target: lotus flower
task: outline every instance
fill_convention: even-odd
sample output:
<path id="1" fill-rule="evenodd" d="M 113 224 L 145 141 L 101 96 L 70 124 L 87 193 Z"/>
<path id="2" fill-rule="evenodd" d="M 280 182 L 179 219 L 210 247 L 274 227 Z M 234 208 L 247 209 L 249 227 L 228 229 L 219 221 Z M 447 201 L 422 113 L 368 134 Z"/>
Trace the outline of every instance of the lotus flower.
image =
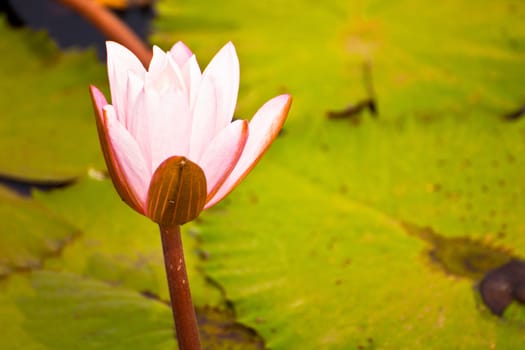
<path id="1" fill-rule="evenodd" d="M 178 42 L 167 53 L 157 47 L 153 47 L 153 56 L 147 72 L 136 57 L 126 48 L 115 42 L 107 42 L 107 62 L 112 104 L 108 104 L 103 94 L 94 85 L 90 88 L 96 114 L 98 133 L 109 173 L 121 198 L 138 212 L 157 221 L 153 212 L 159 196 L 159 188 L 171 189 L 169 182 L 181 174 L 176 169 L 192 164 L 184 174 L 189 175 L 176 186 L 181 187 L 193 186 L 194 180 L 204 182 L 205 186 L 198 187 L 204 194 L 196 212 L 211 207 L 225 197 L 249 172 L 276 137 L 286 118 L 291 102 L 290 95 L 278 96 L 265 103 L 257 112 L 249 123 L 245 120 L 232 120 L 236 104 L 239 85 L 239 63 L 233 43 L 226 44 L 215 56 L 202 73 L 195 56 L 185 44 Z M 190 187 L 186 192 L 190 198 L 195 191 Z M 202 172 L 202 180 L 197 180 Z"/>

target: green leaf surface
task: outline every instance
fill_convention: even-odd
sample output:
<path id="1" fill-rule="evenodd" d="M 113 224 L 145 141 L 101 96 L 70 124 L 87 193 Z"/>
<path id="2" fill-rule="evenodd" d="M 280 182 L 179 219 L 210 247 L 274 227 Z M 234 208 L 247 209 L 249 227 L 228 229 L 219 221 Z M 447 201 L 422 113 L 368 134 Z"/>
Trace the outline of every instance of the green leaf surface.
<path id="1" fill-rule="evenodd" d="M 64 247 L 78 232 L 76 228 L 44 208 L 33 200 L 22 197 L 0 185 L 0 219 L 2 223 L 0 235 L 0 278 L 5 277 L 18 270 L 26 270 L 38 268 L 43 264 L 44 259 L 57 255 Z"/>
<path id="2" fill-rule="evenodd" d="M 111 283 L 122 285 L 138 292 L 152 293 L 164 300 L 169 300 L 168 288 L 166 282 L 160 237 L 157 224 L 133 211 L 119 198 L 109 179 L 97 180 L 86 176 L 72 187 L 45 193 L 34 193 L 38 201 L 50 210 L 78 227 L 82 234 L 59 258 L 48 261 L 47 266 L 77 273 Z M 192 226 L 184 226 L 183 230 L 188 272 L 194 300 L 197 305 L 208 305 L 217 306 L 223 301 L 220 291 L 208 283 L 196 267 L 198 256 L 194 239 L 188 239 Z"/>
<path id="3" fill-rule="evenodd" d="M 133 291 L 114 287 L 97 281 L 65 273 L 45 272 L 37 272 L 31 278 L 32 294 L 14 297 L 24 319 L 20 324 L 28 336 L 49 349 L 130 349 L 176 349 L 172 326 L 170 310 L 166 305 L 144 297 Z"/>
<path id="4" fill-rule="evenodd" d="M 250 177 L 223 203 L 205 215 L 199 229 L 207 259 L 203 267 L 225 290 L 241 321 L 259 331 L 270 349 L 367 349 L 518 348 L 525 343 L 521 322 L 502 322 L 480 305 L 475 283 L 486 271 L 513 257 L 524 257 L 525 188 L 522 177 L 525 172 L 525 122 L 507 122 L 502 117 L 525 103 L 522 78 L 525 74 L 525 31 L 523 25 L 523 3 L 515 1 L 450 1 L 433 5 L 412 1 L 332 1 L 244 2 L 229 0 L 218 6 L 211 2 L 162 2 L 153 40 L 167 49 L 176 39 L 186 41 L 204 64 L 223 43 L 233 39 L 241 59 L 241 86 L 237 117 L 249 117 L 267 98 L 284 91 L 291 92 L 295 99 L 285 131 Z M 368 97 L 375 97 L 380 115 L 374 120 L 367 111 L 344 120 L 328 120 L 326 112 L 343 109 Z"/>
<path id="5" fill-rule="evenodd" d="M 253 173 L 223 202 L 183 232 L 191 284 L 201 321 L 220 319 L 216 328 L 203 327 L 206 337 L 223 344 L 205 345 L 212 348 L 250 347 L 238 343 L 239 333 L 227 327 L 233 315 L 224 316 L 223 293 L 232 303 L 238 320 L 258 332 L 270 349 L 437 349 L 520 348 L 523 344 L 523 305 L 513 303 L 502 320 L 491 315 L 481 304 L 475 283 L 489 269 L 513 257 L 525 256 L 525 194 L 524 175 L 525 121 L 506 122 L 501 117 L 524 106 L 525 47 L 524 6 L 520 1 L 448 1 L 431 5 L 410 0 L 387 2 L 383 0 L 314 2 L 303 0 L 255 2 L 234 0 L 190 2 L 161 2 L 152 40 L 167 50 L 176 40 L 184 40 L 196 53 L 202 68 L 229 39 L 235 43 L 241 62 L 241 86 L 236 117 L 249 118 L 263 102 L 282 91 L 295 96 L 291 114 L 281 136 Z M 35 195 L 39 204 L 1 194 L 0 212 L 5 211 L 0 238 L 1 269 L 24 269 L 44 263 L 47 271 L 13 275 L 0 281 L 0 348 L 18 349 L 111 348 L 174 348 L 161 253 L 157 227 L 121 202 L 108 180 L 81 178 L 73 187 Z M 85 174 L 87 167 L 103 167 L 86 85 L 105 85 L 104 69 L 91 54 L 60 53 L 45 35 L 1 27 L 0 47 L 11 54 L 2 56 L 0 143 L 10 155 L 0 159 L 0 174 L 23 179 L 58 182 Z M 327 113 L 375 97 L 379 114 L 374 120 L 368 111 L 338 121 L 325 118 Z M 68 228 L 82 233 L 55 257 L 48 259 L 70 236 Z M 221 290 L 211 286 L 202 268 Z M 258 338 L 250 346 L 261 348 Z M 13 220 L 19 214 L 21 227 Z"/>
<path id="6" fill-rule="evenodd" d="M 0 286 L 0 326 L 5 334 L 0 339 L 0 348 L 41 349 L 122 349 L 132 347 L 136 349 L 176 349 L 171 312 L 167 304 L 169 300 L 159 235 L 155 224 L 129 209 L 118 197 L 110 181 L 85 178 L 69 188 L 47 192 L 35 192 L 36 201 L 25 199 L 47 215 L 35 216 L 35 222 L 49 241 L 52 236 L 44 225 L 49 218 L 59 216 L 62 225 L 81 233 L 66 249 L 45 261 L 45 270 L 29 275 L 13 275 Z M 237 324 L 233 315 L 224 304 L 221 291 L 207 282 L 195 266 L 195 240 L 188 237 L 187 228 L 184 241 L 192 291 L 197 310 L 204 347 L 216 349 L 261 349 L 262 340 L 251 331 Z M 2 199 L 2 205 L 13 207 L 12 212 L 25 217 L 25 212 Z M 17 257 L 24 255 L 6 244 L 6 252 Z M 24 233 L 26 225 L 13 232 Z M 39 243 L 31 235 L 31 244 Z M 0 239 L 9 237 L 2 231 Z"/>
<path id="7" fill-rule="evenodd" d="M 0 340 L 0 349 L 28 349 L 32 350 L 57 349 L 177 349 L 173 328 L 171 310 L 166 303 L 121 286 L 105 283 L 99 280 L 66 272 L 48 271 L 40 271 L 29 275 L 13 277 L 8 285 L 3 288 L 0 294 L 0 325 L 2 329 Z M 261 349 L 260 340 L 247 330 L 235 324 L 231 315 L 217 309 L 199 309 L 199 323 L 203 348 L 224 349 Z"/>
<path id="8" fill-rule="evenodd" d="M 103 160 L 98 143 L 91 104 L 88 93 L 89 83 L 103 87 L 106 83 L 104 66 L 96 61 L 94 52 L 83 53 L 71 51 L 65 54 L 61 53 L 56 46 L 43 32 L 37 33 L 25 29 L 15 30 L 9 29 L 2 18 L 0 22 L 0 51 L 4 53 L 1 58 L 0 101 L 0 147 L 10 154 L 0 157 L 0 175 L 36 182 L 62 182 L 84 174 L 88 167 L 103 168 Z"/>

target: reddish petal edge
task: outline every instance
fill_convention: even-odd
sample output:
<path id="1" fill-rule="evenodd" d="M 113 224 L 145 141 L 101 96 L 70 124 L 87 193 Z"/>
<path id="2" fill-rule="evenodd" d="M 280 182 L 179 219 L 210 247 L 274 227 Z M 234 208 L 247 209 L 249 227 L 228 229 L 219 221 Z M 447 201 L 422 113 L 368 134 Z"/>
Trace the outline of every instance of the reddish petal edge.
<path id="1" fill-rule="evenodd" d="M 278 98 L 286 97 L 288 99 L 275 119 L 276 123 L 272 124 L 272 127 L 269 131 L 270 133 L 266 139 L 263 146 L 259 149 L 258 156 L 254 158 L 250 165 L 248 166 L 235 178 L 228 177 L 212 198 L 209 198 L 204 208 L 205 210 L 215 205 L 233 190 L 247 175 L 255 166 L 270 146 L 278 134 L 285 122 L 292 103 L 292 99 L 291 95 L 286 94 L 278 96 L 267 102 L 267 103 Z M 237 169 L 233 168 L 232 173 Z M 246 149 L 247 144 L 245 145 Z M 249 142 L 249 138 L 247 142 Z"/>
<path id="2" fill-rule="evenodd" d="M 208 203 L 219 190 L 233 170 L 238 161 L 241 156 L 247 141 L 249 133 L 248 124 L 247 120 L 242 120 L 243 124 L 241 133 L 241 137 L 238 142 L 236 152 L 232 160 L 231 166 L 227 170 L 207 196 L 206 201 Z"/>
<path id="3" fill-rule="evenodd" d="M 145 212 L 137 198 L 133 194 L 127 181 L 115 157 L 107 136 L 108 134 L 106 119 L 103 109 L 104 106 L 108 104 L 105 97 L 94 85 L 90 85 L 90 92 L 95 113 L 96 124 L 100 143 L 107 168 L 114 186 L 122 199 L 125 202 L 135 210 L 144 215 Z"/>

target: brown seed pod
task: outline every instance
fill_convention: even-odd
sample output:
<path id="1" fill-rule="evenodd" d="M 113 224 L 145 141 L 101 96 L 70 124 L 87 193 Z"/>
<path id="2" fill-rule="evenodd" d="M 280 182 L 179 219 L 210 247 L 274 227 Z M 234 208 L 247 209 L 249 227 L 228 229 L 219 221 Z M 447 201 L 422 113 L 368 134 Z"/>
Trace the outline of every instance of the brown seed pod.
<path id="1" fill-rule="evenodd" d="M 148 193 L 147 208 L 148 216 L 157 223 L 163 225 L 181 225 L 194 219 L 198 216 L 204 207 L 207 195 L 206 180 L 203 170 L 195 163 L 184 157 L 179 156 L 175 156 L 167 159 L 159 165 L 152 177 Z"/>

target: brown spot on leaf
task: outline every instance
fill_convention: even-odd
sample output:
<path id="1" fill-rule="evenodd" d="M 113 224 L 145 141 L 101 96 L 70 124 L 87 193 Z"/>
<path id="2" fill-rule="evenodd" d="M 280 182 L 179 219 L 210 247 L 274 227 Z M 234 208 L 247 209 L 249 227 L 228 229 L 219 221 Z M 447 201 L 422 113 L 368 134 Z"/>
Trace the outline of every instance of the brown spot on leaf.
<path id="1" fill-rule="evenodd" d="M 203 349 L 229 349 L 256 350 L 265 349 L 264 340 L 252 329 L 241 324 L 236 321 L 234 310 L 230 307 L 218 308 L 206 306 L 204 307 L 196 307 L 197 318 L 199 326 L 201 341 Z M 146 298 L 156 300 L 168 306 L 170 302 L 160 299 L 158 295 L 149 291 L 144 291 L 140 293 Z"/>
<path id="2" fill-rule="evenodd" d="M 403 226 L 409 234 L 417 237 L 431 244 L 426 254 L 430 261 L 446 273 L 456 276 L 474 279 L 479 279 L 487 272 L 515 258 L 510 250 L 504 247 L 493 244 L 488 240 L 478 240 L 467 237 L 446 237 L 439 234 L 429 227 L 421 227 L 404 222 Z"/>
<path id="3" fill-rule="evenodd" d="M 244 326 L 236 322 L 234 312 L 228 309 L 224 310 L 210 307 L 197 308 L 197 315 L 201 336 L 201 341 L 204 349 L 241 349 L 246 350 L 257 349 L 257 350 L 265 348 L 263 339 L 252 329 Z"/>

